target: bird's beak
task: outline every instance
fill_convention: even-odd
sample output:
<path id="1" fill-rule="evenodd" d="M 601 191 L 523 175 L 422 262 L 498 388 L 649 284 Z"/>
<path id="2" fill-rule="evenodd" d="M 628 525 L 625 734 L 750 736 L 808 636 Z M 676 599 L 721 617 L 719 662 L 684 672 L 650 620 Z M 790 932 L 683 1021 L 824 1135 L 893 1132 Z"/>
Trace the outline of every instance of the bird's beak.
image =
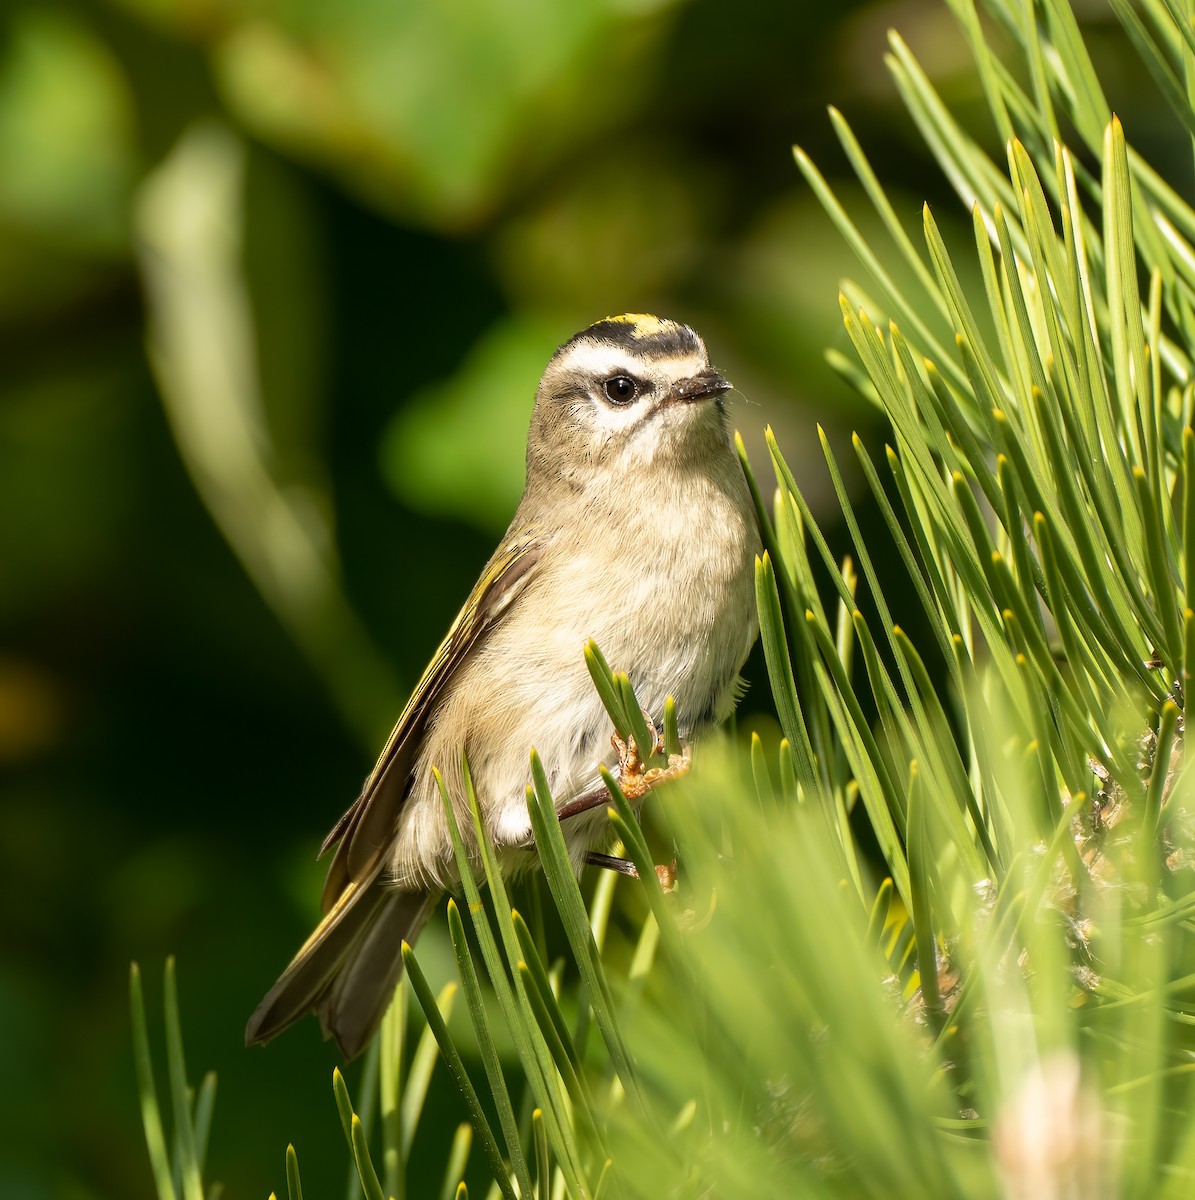
<path id="1" fill-rule="evenodd" d="M 719 373 L 711 368 L 703 371 L 694 376 L 677 382 L 673 387 L 670 399 L 675 402 L 686 403 L 699 401 L 719 396 L 732 388 L 732 384 Z"/>

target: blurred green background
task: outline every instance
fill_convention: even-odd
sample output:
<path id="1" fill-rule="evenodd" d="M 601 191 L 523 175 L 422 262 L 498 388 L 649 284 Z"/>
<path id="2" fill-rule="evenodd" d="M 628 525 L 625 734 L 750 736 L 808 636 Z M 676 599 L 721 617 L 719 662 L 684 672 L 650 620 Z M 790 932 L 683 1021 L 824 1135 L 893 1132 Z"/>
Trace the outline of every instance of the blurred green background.
<path id="1" fill-rule="evenodd" d="M 758 457 L 764 423 L 773 423 L 794 467 L 819 461 L 814 418 L 839 431 L 869 424 L 871 414 L 823 363 L 825 346 L 845 348 L 835 291 L 853 264 L 793 168 L 789 146 L 798 140 L 832 178 L 844 170 L 823 106 L 843 107 L 914 228 L 923 199 L 946 201 L 945 187 L 900 109 L 882 63 L 886 27 L 898 25 L 943 93 L 966 116 L 979 95 L 948 10 L 934 0 L 829 5 L 663 0 L 455 0 L 450 4 L 303 0 L 85 0 L 9 5 L 0 19 L 0 1098 L 0 1197 L 150 1196 L 131 1065 L 126 984 L 129 959 L 142 962 L 155 1012 L 163 957 L 176 952 L 191 1076 L 214 1067 L 220 1080 L 208 1174 L 240 1197 L 280 1188 L 285 1142 L 296 1142 L 310 1195 L 339 1191 L 346 1166 L 328 1080 L 336 1057 L 311 1022 L 262 1052 L 242 1049 L 243 1022 L 314 920 L 323 870 L 314 855 L 323 834 L 353 797 L 397 711 L 508 519 L 521 488 L 523 443 L 534 387 L 550 351 L 576 329 L 610 312 L 655 311 L 693 323 L 738 388 L 734 415 Z M 449 1137 L 461 1109 L 442 1078 L 431 1098 Z M 419 950 L 447 978 L 441 931 L 432 928 Z M 767 688 L 757 685 L 746 706 L 767 712 Z M 938 220 L 966 232 L 952 201 Z"/>

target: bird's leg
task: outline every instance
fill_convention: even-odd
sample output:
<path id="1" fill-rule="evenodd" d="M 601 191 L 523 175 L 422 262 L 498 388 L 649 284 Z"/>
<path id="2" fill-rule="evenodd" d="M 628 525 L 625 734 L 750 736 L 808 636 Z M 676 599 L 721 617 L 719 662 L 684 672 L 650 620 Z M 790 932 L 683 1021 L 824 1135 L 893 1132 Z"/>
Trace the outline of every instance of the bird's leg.
<path id="1" fill-rule="evenodd" d="M 669 756 L 667 766 L 645 770 L 633 737 L 623 741 L 616 731 L 610 740 L 619 757 L 618 776 L 620 785 L 628 800 L 640 801 L 652 787 L 683 775 L 689 769 L 690 755 L 687 746 L 682 754 Z M 575 798 L 558 810 L 558 819 L 562 821 L 609 803 L 609 793 L 604 784 L 595 787 Z M 588 864 L 638 878 L 638 871 L 631 861 L 591 851 L 585 859 Z M 676 859 L 669 864 L 657 865 L 655 869 L 662 888 L 667 892 L 675 891 L 677 880 Z M 664 753 L 663 740 L 649 714 L 644 709 L 643 714 L 653 741 L 649 757 Z"/>
<path id="2" fill-rule="evenodd" d="M 639 878 L 639 873 L 634 863 L 629 860 L 593 851 L 589 851 L 586 856 L 586 864 L 619 873 L 632 878 Z"/>
<path id="3" fill-rule="evenodd" d="M 614 871 L 633 878 L 639 878 L 639 873 L 634 863 L 628 860 L 596 852 L 589 852 L 586 857 L 586 864 Z M 667 893 L 674 891 L 677 885 L 677 861 L 675 857 L 669 864 L 656 865 L 654 869 L 662 889 Z"/>
<path id="4" fill-rule="evenodd" d="M 610 794 L 604 783 L 599 783 L 563 806 L 557 810 L 558 819 L 562 821 L 610 803 Z"/>

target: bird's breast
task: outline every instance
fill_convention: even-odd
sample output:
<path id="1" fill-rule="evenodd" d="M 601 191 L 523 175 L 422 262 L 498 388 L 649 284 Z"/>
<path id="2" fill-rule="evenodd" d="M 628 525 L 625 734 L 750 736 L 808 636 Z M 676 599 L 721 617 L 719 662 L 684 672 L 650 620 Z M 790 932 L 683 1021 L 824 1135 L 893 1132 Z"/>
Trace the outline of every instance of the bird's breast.
<path id="1" fill-rule="evenodd" d="M 581 687 L 590 687 L 583 661 L 583 643 L 593 638 L 613 668 L 628 673 L 645 708 L 658 717 L 669 692 L 676 698 L 683 722 L 708 712 L 713 693 L 735 677 L 754 639 L 756 629 L 752 562 L 760 547 L 747 489 L 736 464 L 729 482 L 704 477 L 680 482 L 652 496 L 652 502 L 626 510 L 595 511 L 593 521 L 579 520 L 576 530 L 563 530 L 543 571 L 537 602 L 522 607 L 521 622 L 537 629 L 544 648 L 537 664 L 542 676 L 562 670 Z"/>
<path id="2" fill-rule="evenodd" d="M 682 732 L 691 734 L 728 714 L 738 673 L 756 634 L 752 561 L 759 544 L 749 497 L 734 462 L 738 492 L 705 480 L 652 497 L 654 503 L 619 513 L 611 505 L 580 513 L 547 542 L 525 589 L 457 671 L 429 728 L 398 852 L 398 876 L 412 863 L 435 856 L 416 852 L 416 841 L 439 836 L 439 802 L 428 783 L 426 767 L 459 761 L 462 741 L 494 841 L 512 848 L 530 837 L 524 792 L 529 779 L 528 752 L 534 746 L 546 768 L 556 802 L 561 805 L 596 782 L 598 764 L 613 765 L 612 728 L 583 659 L 585 642 L 595 640 L 613 669 L 627 672 L 642 706 L 659 722 L 667 695 L 675 697 Z"/>

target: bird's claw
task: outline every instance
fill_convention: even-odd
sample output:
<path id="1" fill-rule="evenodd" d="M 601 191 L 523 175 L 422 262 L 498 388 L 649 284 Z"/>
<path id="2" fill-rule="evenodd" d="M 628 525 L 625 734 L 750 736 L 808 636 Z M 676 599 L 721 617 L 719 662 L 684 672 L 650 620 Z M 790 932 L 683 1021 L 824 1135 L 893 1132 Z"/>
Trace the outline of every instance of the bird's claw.
<path id="1" fill-rule="evenodd" d="M 685 746 L 679 754 L 667 755 L 667 763 L 663 766 L 646 768 L 634 738 L 630 736 L 625 742 L 616 731 L 610 741 L 618 755 L 619 762 L 618 773 L 619 782 L 625 796 L 632 801 L 640 800 L 654 786 L 682 776 L 689 770 L 691 759 L 689 747 Z M 648 760 L 665 754 L 665 748 L 662 737 L 648 713 L 644 709 L 643 714 L 653 741 Z"/>
<path id="2" fill-rule="evenodd" d="M 678 865 L 676 857 L 666 864 L 657 864 L 654 868 L 661 887 L 665 894 L 672 894 L 678 889 Z"/>

